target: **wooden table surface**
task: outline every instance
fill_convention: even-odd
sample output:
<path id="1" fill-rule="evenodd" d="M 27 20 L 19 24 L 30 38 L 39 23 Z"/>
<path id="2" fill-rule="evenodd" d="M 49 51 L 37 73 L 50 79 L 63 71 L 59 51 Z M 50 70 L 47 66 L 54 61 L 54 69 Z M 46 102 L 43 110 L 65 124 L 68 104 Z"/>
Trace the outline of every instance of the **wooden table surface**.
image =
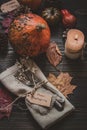
<path id="1" fill-rule="evenodd" d="M 55 27 L 51 29 L 52 35 L 51 40 L 57 42 L 59 47 L 61 51 L 63 56 L 63 60 L 62 61 L 57 67 L 64 72 L 68 72 L 73 78 L 72 83 L 76 85 L 77 85 L 77 87 L 72 94 L 69 95 L 68 99 L 75 107 L 76 108 L 74 112 L 73 112 L 69 115 L 48 129 L 49 130 L 87 130 L 87 100 L 86 102 L 87 96 L 87 50 L 85 47 L 84 53 L 84 57 L 81 59 L 75 60 L 71 60 L 67 58 L 66 57 L 64 54 L 64 48 L 65 44 L 63 39 L 62 38 L 62 34 L 64 30 L 64 29 L 60 23 L 59 26 Z M 41 130 L 41 129 L 32 117 L 28 110 L 22 111 L 24 110 L 18 110 L 20 109 L 14 106 L 10 117 L 8 118 L 10 119 L 4 118 L 1 120 L 0 121 L 0 130 Z M 11 46 L 8 43 L 8 48 L 1 54 L 0 55 L 0 72 L 4 71 L 7 68 L 15 63 L 17 56 Z M 56 75 L 58 74 L 58 73 L 53 66 L 50 65 L 45 55 L 43 55 L 45 54 L 41 55 L 36 58 L 35 59 L 36 63 L 38 64 L 45 75 L 47 76 L 50 72 Z M 87 43 L 87 14 L 84 14 L 86 15 L 76 13 L 77 17 L 77 23 L 76 28 L 82 30 L 85 35 L 85 40 Z M 65 4 L 66 6 L 70 8 L 70 6 Z M 66 0 L 68 4 L 68 2 L 70 1 Z M 85 8 L 85 3 L 84 6 Z M 83 4 L 82 7 L 83 9 Z M 75 8 L 76 10 L 76 5 Z M 87 11 L 86 9 L 85 11 Z M 81 5 L 80 6 L 81 8 Z"/>

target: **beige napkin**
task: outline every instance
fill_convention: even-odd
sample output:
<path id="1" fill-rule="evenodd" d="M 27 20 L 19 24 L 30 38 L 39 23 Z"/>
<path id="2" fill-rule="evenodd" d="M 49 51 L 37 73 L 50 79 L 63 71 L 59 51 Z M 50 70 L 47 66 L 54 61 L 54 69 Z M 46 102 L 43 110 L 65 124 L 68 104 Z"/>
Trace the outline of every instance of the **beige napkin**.
<path id="1" fill-rule="evenodd" d="M 66 99 L 62 93 L 55 88 L 52 84 L 48 82 L 47 84 L 46 84 L 46 88 L 43 88 L 38 89 L 40 90 L 36 90 L 38 91 L 51 94 L 52 96 L 55 95 L 55 94 L 48 90 L 46 89 L 47 88 L 51 87 L 49 88 L 55 91 L 56 93 L 57 94 L 65 100 L 65 102 L 64 109 L 62 111 L 58 111 L 55 107 L 54 105 L 51 109 L 49 109 L 38 105 L 32 104 L 30 104 L 28 100 L 26 99 L 28 98 L 25 98 L 25 102 L 27 106 L 33 117 L 40 126 L 44 129 L 45 129 L 57 122 L 59 120 L 63 118 L 67 115 L 72 111 L 74 110 L 74 106 Z M 16 64 L 6 70 L 0 74 L 0 80 L 5 87 L 11 92 L 18 96 L 19 96 L 25 93 L 25 92 L 29 92 L 33 89 L 32 88 L 24 84 L 17 79 L 14 75 L 17 73 L 18 69 L 18 65 Z M 34 72 L 37 77 L 40 81 L 44 81 L 43 80 L 47 82 L 47 79 L 46 78 L 38 66 L 33 62 L 34 67 L 36 68 Z M 31 62 L 30 60 L 29 62 Z M 42 114 L 43 113 L 45 114 Z"/>

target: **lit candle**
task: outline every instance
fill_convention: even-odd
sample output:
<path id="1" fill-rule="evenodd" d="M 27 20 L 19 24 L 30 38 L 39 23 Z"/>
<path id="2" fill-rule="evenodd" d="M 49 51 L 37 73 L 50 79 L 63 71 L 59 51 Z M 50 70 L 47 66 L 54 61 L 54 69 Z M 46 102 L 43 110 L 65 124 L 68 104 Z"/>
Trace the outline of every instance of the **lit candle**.
<path id="1" fill-rule="evenodd" d="M 67 34 L 67 38 L 65 44 L 65 54 L 68 58 L 72 59 L 76 59 L 80 57 L 82 55 L 82 51 L 84 46 L 84 36 L 83 32 L 77 29 L 70 29 Z"/>

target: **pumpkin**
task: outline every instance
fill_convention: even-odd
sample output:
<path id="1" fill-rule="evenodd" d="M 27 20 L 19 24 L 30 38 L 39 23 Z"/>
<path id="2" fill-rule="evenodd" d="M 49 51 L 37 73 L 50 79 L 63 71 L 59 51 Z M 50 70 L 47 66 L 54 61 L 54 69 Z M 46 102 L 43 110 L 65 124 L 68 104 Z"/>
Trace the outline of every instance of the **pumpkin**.
<path id="1" fill-rule="evenodd" d="M 33 9 L 33 10 L 38 8 L 40 5 L 42 1 L 43 0 L 18 0 L 19 2 L 20 3 L 27 6 L 32 9 Z"/>
<path id="2" fill-rule="evenodd" d="M 22 14 L 16 18 L 14 20 L 10 26 L 9 31 L 9 35 L 8 33 L 9 40 L 12 45 L 17 53 L 22 56 L 28 56 L 33 57 L 31 56 L 36 56 L 41 53 L 46 52 L 47 49 L 49 45 L 50 41 L 50 30 L 48 25 L 46 21 L 41 17 L 37 15 L 32 13 L 27 13 L 29 14 Z"/>
<path id="3" fill-rule="evenodd" d="M 47 24 L 53 25 L 57 24 L 60 20 L 61 16 L 60 18 L 61 15 L 60 12 L 57 8 L 51 7 L 47 8 L 46 9 L 42 11 L 42 17 L 49 23 Z"/>

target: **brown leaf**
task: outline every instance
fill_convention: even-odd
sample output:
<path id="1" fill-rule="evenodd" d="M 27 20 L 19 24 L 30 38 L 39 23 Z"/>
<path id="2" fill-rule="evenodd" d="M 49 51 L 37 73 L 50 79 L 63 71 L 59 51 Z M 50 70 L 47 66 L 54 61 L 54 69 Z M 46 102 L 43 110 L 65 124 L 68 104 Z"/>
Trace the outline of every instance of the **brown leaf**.
<path id="1" fill-rule="evenodd" d="M 62 55 L 56 43 L 55 42 L 51 42 L 47 50 L 46 54 L 49 61 L 53 66 L 57 66 L 60 62 L 62 59 Z"/>
<path id="2" fill-rule="evenodd" d="M 49 72 L 49 76 L 48 79 L 50 83 L 51 81 L 54 86 L 55 84 L 56 76 L 50 73 Z"/>
<path id="3" fill-rule="evenodd" d="M 49 72 L 48 81 L 51 82 L 62 94 L 63 92 L 63 95 L 67 97 L 67 95 L 73 93 L 73 90 L 78 86 L 73 85 L 70 83 L 72 79 L 72 77 L 68 74 L 70 73 L 64 73 L 62 72 L 58 75 L 60 76 L 55 77 L 55 75 L 54 75 L 50 73 Z"/>
<path id="4" fill-rule="evenodd" d="M 9 92 L 5 89 L 0 88 L 0 119 L 4 117 L 9 117 L 11 113 L 12 107 L 13 106 L 11 106 L 6 109 L 4 108 L 7 106 L 12 102 L 12 97 L 11 97 Z"/>

